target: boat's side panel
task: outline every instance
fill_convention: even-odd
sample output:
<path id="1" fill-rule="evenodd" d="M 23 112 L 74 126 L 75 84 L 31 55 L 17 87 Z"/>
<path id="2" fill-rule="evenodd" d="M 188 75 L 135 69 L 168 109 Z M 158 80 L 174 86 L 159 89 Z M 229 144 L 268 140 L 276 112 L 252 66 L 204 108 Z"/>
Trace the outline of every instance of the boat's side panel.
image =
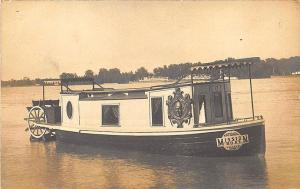
<path id="1" fill-rule="evenodd" d="M 176 89 L 177 88 L 169 88 L 165 89 L 152 91 L 149 92 L 149 108 L 148 106 L 149 112 L 149 122 L 147 128 L 145 128 L 146 131 L 153 130 L 153 127 L 160 127 L 158 126 L 152 126 L 151 121 L 151 98 L 154 98 L 161 97 L 163 102 L 163 124 L 162 126 L 164 127 L 171 128 L 173 127 L 168 117 L 168 108 L 166 103 L 168 99 L 169 95 L 170 96 L 174 97 L 174 93 Z M 184 96 L 186 95 L 190 95 L 188 96 L 192 97 L 192 87 L 190 86 L 183 86 L 185 87 L 180 87 L 180 89 Z M 194 116 L 192 116 L 190 120 L 190 122 L 182 124 L 184 125 L 184 128 L 191 127 L 193 126 L 194 122 Z"/>
<path id="2" fill-rule="evenodd" d="M 145 151 L 152 153 L 177 154 L 184 155 L 209 156 L 239 156 L 246 155 L 263 154 L 265 151 L 265 140 L 264 125 L 259 124 L 249 127 L 241 128 L 234 130 L 238 132 L 241 137 L 247 136 L 247 139 L 243 139 L 237 142 L 235 140 L 231 145 L 230 140 L 221 142 L 228 142 L 227 149 L 220 146 L 220 140 L 224 139 L 224 135 L 227 131 L 232 132 L 232 130 L 228 130 L 206 133 L 183 135 L 150 136 L 110 135 L 81 133 L 61 130 L 57 130 L 57 139 L 64 142 L 82 144 L 88 144 L 100 147 L 104 147 Z M 229 148 L 233 146 L 238 146 L 238 149 L 233 150 Z M 217 140 L 219 140 L 219 148 L 218 144 Z"/>
<path id="3" fill-rule="evenodd" d="M 134 99 L 132 100 L 124 100 L 90 101 L 79 101 L 80 109 L 80 125 L 77 127 L 80 129 L 92 129 L 96 130 L 98 129 L 107 130 L 107 129 L 119 131 L 128 130 L 136 130 L 141 128 L 139 127 L 149 127 L 149 110 L 148 99 Z M 119 125 L 115 125 L 107 126 L 102 125 L 102 109 L 103 105 L 119 105 Z"/>
<path id="4" fill-rule="evenodd" d="M 62 126 L 64 126 L 73 125 L 74 127 L 80 124 L 80 118 L 79 113 L 80 115 L 79 101 L 79 95 L 77 94 L 62 94 L 61 97 L 61 110 Z M 72 107 L 71 111 L 72 113 L 70 117 L 68 117 L 67 112 L 67 106 L 68 102 L 70 102 Z"/>
<path id="5" fill-rule="evenodd" d="M 166 103 L 170 95 L 174 97 L 175 88 L 168 88 L 164 89 L 146 92 L 145 94 L 148 98 L 138 99 L 125 99 L 103 100 L 80 100 L 79 95 L 73 94 L 62 94 L 61 98 L 62 110 L 62 126 L 75 128 L 80 129 L 102 130 L 105 131 L 110 130 L 118 132 L 127 131 L 133 131 L 142 130 L 146 132 L 150 131 L 161 130 L 165 128 L 173 128 L 173 127 L 168 117 L 168 109 Z M 104 105 L 119 105 L 119 123 L 116 125 L 102 125 L 102 113 Z M 162 116 L 163 120 L 162 124 L 157 125 L 153 126 L 151 122 L 152 118 L 151 111 L 152 113 L 151 100 L 153 98 L 158 98 L 162 98 Z M 66 107 L 69 100 L 72 104 L 73 108 L 73 116 L 69 119 L 66 112 Z M 192 90 L 191 86 L 185 86 L 180 88 L 184 95 L 188 95 L 192 96 Z M 193 116 L 188 123 L 184 123 L 184 128 L 193 127 L 194 121 Z"/>

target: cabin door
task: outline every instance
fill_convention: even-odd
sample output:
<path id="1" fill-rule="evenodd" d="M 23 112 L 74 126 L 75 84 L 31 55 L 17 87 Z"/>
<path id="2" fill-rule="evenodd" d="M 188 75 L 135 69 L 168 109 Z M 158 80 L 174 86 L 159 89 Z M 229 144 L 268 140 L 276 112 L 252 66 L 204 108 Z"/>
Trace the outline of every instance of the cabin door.
<path id="1" fill-rule="evenodd" d="M 201 124 L 206 123 L 206 100 L 205 95 L 197 95 L 196 99 L 194 99 L 194 108 L 195 112 L 194 110 L 195 118 L 195 125 L 197 125 Z"/>

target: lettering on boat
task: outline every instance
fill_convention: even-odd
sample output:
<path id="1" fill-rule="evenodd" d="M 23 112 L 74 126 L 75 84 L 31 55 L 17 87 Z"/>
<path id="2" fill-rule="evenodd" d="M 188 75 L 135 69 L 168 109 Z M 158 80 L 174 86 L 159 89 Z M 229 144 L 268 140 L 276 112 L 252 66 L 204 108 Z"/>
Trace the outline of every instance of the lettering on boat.
<path id="1" fill-rule="evenodd" d="M 237 150 L 244 144 L 249 143 L 249 139 L 248 134 L 241 135 L 239 132 L 235 131 L 227 131 L 227 132 L 223 134 L 222 138 L 216 138 L 217 147 L 222 148 L 220 147 L 224 147 L 225 150 L 234 151 L 232 150 Z"/>

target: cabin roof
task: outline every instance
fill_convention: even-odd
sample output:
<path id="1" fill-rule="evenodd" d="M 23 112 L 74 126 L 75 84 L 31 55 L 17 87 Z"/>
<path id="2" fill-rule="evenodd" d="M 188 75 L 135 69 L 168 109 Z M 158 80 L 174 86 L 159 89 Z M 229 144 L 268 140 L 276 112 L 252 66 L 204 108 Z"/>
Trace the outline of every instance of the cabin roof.
<path id="1" fill-rule="evenodd" d="M 61 94 L 78 94 L 82 93 L 95 94 L 110 94 L 131 93 L 131 95 L 137 95 L 139 96 L 138 92 L 145 92 L 159 90 L 167 89 L 172 88 L 188 86 L 195 85 L 211 84 L 222 83 L 223 81 L 206 81 L 204 82 L 197 82 L 193 83 L 189 82 L 179 83 L 174 83 L 163 85 L 159 85 L 150 87 L 138 88 L 130 88 L 120 89 L 104 88 L 100 90 L 76 90 L 62 91 Z M 226 82 L 228 82 L 229 81 L 224 81 Z"/>

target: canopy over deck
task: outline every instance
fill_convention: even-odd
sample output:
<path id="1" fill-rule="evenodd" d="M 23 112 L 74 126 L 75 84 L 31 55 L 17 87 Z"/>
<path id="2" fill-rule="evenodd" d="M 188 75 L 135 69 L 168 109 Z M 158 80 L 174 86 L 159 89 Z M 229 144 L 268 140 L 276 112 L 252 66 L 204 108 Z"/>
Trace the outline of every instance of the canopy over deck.
<path id="1" fill-rule="evenodd" d="M 239 68 L 243 66 L 250 65 L 254 63 L 258 63 L 260 60 L 260 58 L 258 57 L 252 57 L 250 58 L 236 59 L 230 58 L 223 60 L 216 61 L 209 63 L 205 63 L 200 65 L 194 66 L 191 68 L 192 72 L 194 72 L 206 70 L 212 71 L 222 69 Z"/>
<path id="2" fill-rule="evenodd" d="M 251 58 L 247 58 L 239 59 L 229 58 L 225 60 L 214 61 L 214 62 L 202 64 L 196 66 L 192 66 L 191 69 L 191 81 L 193 84 L 193 75 L 208 76 L 209 76 L 210 80 L 217 80 L 222 79 L 223 83 L 225 81 L 225 77 L 226 75 L 229 79 L 230 83 L 230 79 L 232 70 L 235 70 L 243 67 L 247 67 L 248 69 L 249 82 L 250 86 L 251 102 L 252 110 L 252 114 L 253 120 L 255 116 L 254 113 L 253 97 L 252 86 L 252 80 L 251 65 L 255 63 L 259 63 L 261 58 L 257 57 L 249 57 Z M 224 88 L 225 90 L 225 85 Z"/>

